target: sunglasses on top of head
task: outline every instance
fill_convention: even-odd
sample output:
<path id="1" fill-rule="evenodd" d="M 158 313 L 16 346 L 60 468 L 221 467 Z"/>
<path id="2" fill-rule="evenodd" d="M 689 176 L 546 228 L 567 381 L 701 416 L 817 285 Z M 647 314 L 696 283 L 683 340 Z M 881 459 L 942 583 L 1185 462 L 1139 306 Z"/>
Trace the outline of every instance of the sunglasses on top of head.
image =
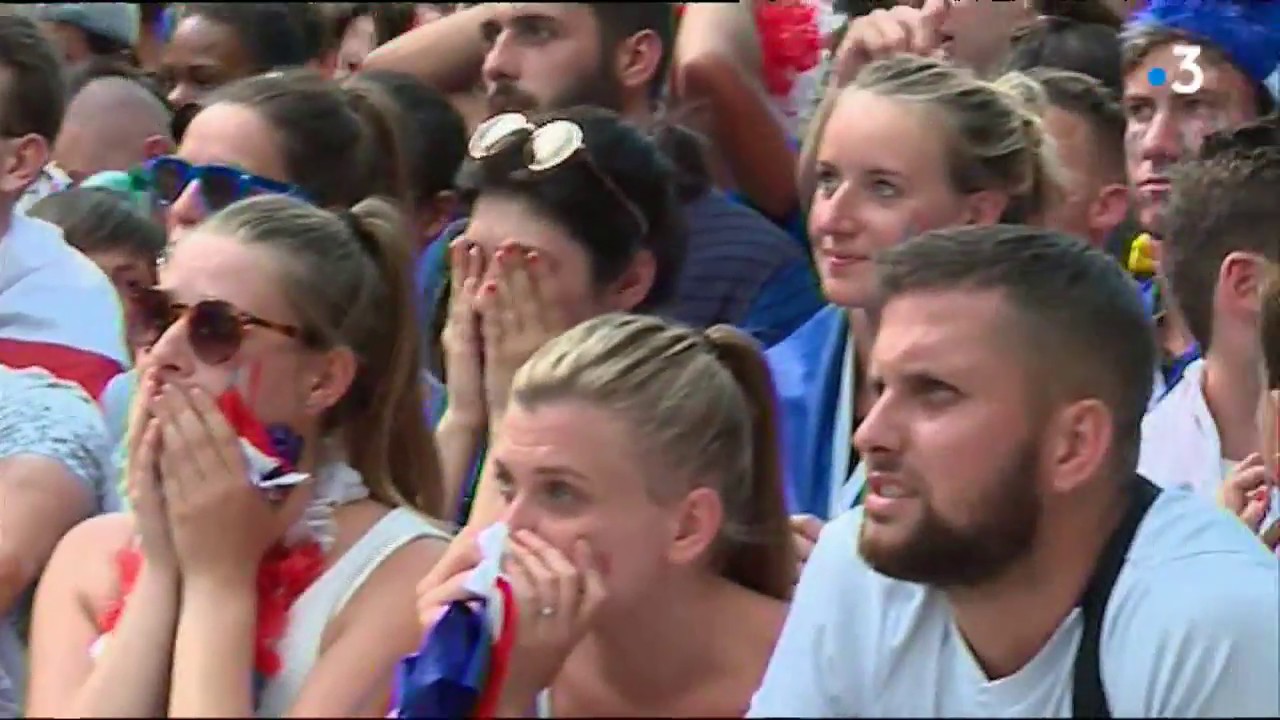
<path id="1" fill-rule="evenodd" d="M 536 126 L 521 113 L 509 112 L 497 115 L 480 124 L 469 141 L 468 152 L 474 160 L 483 160 L 504 153 L 523 140 L 521 160 L 523 165 L 514 171 L 535 175 L 553 170 L 574 159 L 586 167 L 632 219 L 636 229 L 637 242 L 642 243 L 649 230 L 648 222 L 641 210 L 593 160 L 586 146 L 583 130 L 577 123 L 563 119 L 555 120 Z"/>
<path id="2" fill-rule="evenodd" d="M 220 365 L 234 358 L 242 347 L 247 329 L 257 327 L 273 331 L 311 346 L 319 345 L 315 336 L 294 325 L 272 322 L 242 311 L 224 300 L 209 299 L 190 304 L 176 302 L 169 292 L 153 287 L 135 289 L 132 294 L 145 346 L 153 345 L 171 327 L 181 319 L 186 318 L 188 340 L 195 356 L 207 365 Z"/>
<path id="3" fill-rule="evenodd" d="M 307 199 L 302 190 L 294 185 L 251 174 L 230 166 L 213 164 L 205 165 L 193 165 L 175 156 L 161 156 L 151 160 L 143 167 L 143 175 L 154 197 L 164 206 L 172 205 L 178 199 L 192 182 L 198 182 L 197 188 L 203 205 L 209 212 L 216 212 L 242 199 L 258 194 L 278 194 Z"/>

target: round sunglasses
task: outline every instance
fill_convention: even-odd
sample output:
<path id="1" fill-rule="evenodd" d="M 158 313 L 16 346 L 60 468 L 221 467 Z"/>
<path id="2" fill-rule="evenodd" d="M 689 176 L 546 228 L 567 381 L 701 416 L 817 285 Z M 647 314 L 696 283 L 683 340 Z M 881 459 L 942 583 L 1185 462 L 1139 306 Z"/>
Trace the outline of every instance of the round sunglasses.
<path id="1" fill-rule="evenodd" d="M 482 161 L 506 152 L 520 142 L 520 160 L 523 167 L 515 170 L 533 175 L 553 170 L 572 160 L 577 161 L 589 171 L 630 217 L 636 229 L 636 240 L 641 243 L 650 230 L 643 212 L 593 160 L 587 148 L 583 129 L 578 123 L 562 119 L 536 125 L 521 113 L 510 112 L 499 114 L 481 123 L 469 139 L 468 152 L 473 159 Z"/>
<path id="2" fill-rule="evenodd" d="M 205 165 L 193 165 L 175 156 L 161 156 L 151 160 L 143 167 L 143 177 L 156 200 L 163 205 L 171 205 L 178 199 L 192 182 L 196 182 L 201 202 L 208 211 L 216 212 L 242 199 L 259 194 L 280 194 L 306 199 L 302 190 L 294 185 L 251 174 L 230 166 L 213 164 Z"/>
<path id="3" fill-rule="evenodd" d="M 171 326 L 186 317 L 188 342 L 197 358 L 207 365 L 220 365 L 234 358 L 242 348 L 247 328 L 258 327 L 274 331 L 287 337 L 311 344 L 311 338 L 297 326 L 269 321 L 239 310 L 227 301 L 211 299 L 189 304 L 176 302 L 168 292 L 157 288 L 137 288 L 132 295 L 144 346 L 153 345 Z"/>

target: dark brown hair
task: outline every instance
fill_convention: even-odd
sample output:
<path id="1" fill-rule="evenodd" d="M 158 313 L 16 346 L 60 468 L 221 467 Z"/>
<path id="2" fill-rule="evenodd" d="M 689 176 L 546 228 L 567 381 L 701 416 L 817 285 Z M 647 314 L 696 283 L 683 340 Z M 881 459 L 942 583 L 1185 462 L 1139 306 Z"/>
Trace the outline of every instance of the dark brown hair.
<path id="1" fill-rule="evenodd" d="M 1280 243 L 1276 238 L 1277 200 L 1280 196 L 1280 119 L 1273 117 L 1207 138 L 1198 158 L 1181 164 L 1172 175 L 1172 187 L 1162 248 L 1162 264 L 1174 296 L 1194 337 L 1205 350 L 1213 344 L 1213 301 L 1221 265 L 1228 254 L 1242 251 L 1256 254 L 1274 262 L 1280 262 Z"/>
<path id="2" fill-rule="evenodd" d="M 1141 421 L 1147 408 L 1156 353 L 1152 323 L 1127 273 L 1109 256 L 1064 233 L 1018 225 L 996 225 L 931 231 L 880 253 L 875 260 L 880 288 L 879 309 L 899 296 L 940 291 L 996 291 L 1013 313 L 1016 331 L 1025 335 L 1019 345 L 1028 349 L 1021 357 L 1034 370 L 1034 383 L 1050 403 L 1094 397 L 1107 405 L 1113 419 L 1112 469 L 1128 477 L 1136 467 L 1141 436 Z"/>
<path id="3" fill-rule="evenodd" d="M 1124 182 L 1126 175 L 1124 163 L 1124 135 L 1126 124 L 1125 115 L 1116 95 L 1096 79 L 1082 73 L 1052 68 L 1033 68 L 1026 71 L 1026 75 L 1041 85 L 1050 104 L 1082 119 L 1089 128 L 1095 157 L 1108 179 L 1117 182 Z"/>
<path id="4" fill-rule="evenodd" d="M 1122 92 L 1121 57 L 1121 44 L 1117 28 L 1108 25 L 1082 22 L 1061 17 L 1043 17 L 1015 33 L 1005 65 L 1006 70 L 1028 71 L 1034 68 L 1058 68 L 1082 73 L 1097 80 L 1117 95 Z"/>
<path id="5" fill-rule="evenodd" d="M 289 176 L 287 180 L 299 186 L 318 205 L 332 209 L 350 207 L 369 195 L 382 195 L 402 203 L 409 195 L 399 138 L 399 107 L 376 88 L 363 87 L 346 90 L 312 70 L 292 69 L 245 78 L 219 88 L 204 105 L 209 106 L 219 102 L 241 105 L 258 112 L 277 132 L 282 144 L 281 151 Z"/>
<path id="6" fill-rule="evenodd" d="M 163 228 L 151 218 L 141 212 L 134 202 L 119 192 L 105 188 L 75 187 L 50 194 L 35 202 L 26 213 L 30 217 L 41 219 L 60 227 L 67 242 L 83 253 L 118 251 L 147 260 L 153 267 L 165 249 L 166 240 Z"/>
<path id="7" fill-rule="evenodd" d="M 10 137 L 19 137 L 30 134 L 38 135 L 52 146 L 61 128 L 66 103 L 63 70 L 61 63 L 53 48 L 34 22 L 25 16 L 0 12 L 0 66 L 9 72 L 0 90 L 3 94 L 0 117 L 0 134 Z"/>

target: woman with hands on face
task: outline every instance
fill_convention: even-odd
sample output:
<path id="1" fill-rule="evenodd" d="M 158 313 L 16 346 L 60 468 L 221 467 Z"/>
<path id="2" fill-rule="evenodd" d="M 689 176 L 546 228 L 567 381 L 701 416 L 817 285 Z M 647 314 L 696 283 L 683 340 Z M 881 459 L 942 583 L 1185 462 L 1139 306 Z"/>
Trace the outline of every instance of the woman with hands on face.
<path id="1" fill-rule="evenodd" d="M 500 518 L 512 530 L 503 563 L 518 609 L 516 640 L 496 712 L 505 716 L 727 716 L 742 715 L 759 682 L 784 619 L 795 570 L 780 482 L 772 387 L 765 361 L 750 339 L 725 326 L 701 332 L 639 315 L 609 314 L 586 321 L 543 345 L 518 371 L 486 466 L 501 496 Z M 428 627 L 450 602 L 467 597 L 461 583 L 479 560 L 472 526 L 455 541 L 446 557 L 419 585 L 419 614 Z"/>
<path id="2" fill-rule="evenodd" d="M 413 648 L 418 630 L 409 584 L 442 553 L 448 538 L 422 515 L 438 512 L 441 491 L 435 447 L 423 420 L 416 329 L 408 275 L 410 249 L 394 208 L 372 199 L 339 216 L 290 197 L 269 194 L 236 202 L 191 230 L 162 266 L 159 286 L 138 293 L 150 330 L 150 344 L 140 355 L 141 381 L 127 432 L 126 482 L 130 512 L 98 516 L 74 528 L 57 547 L 34 603 L 28 716 L 380 716 L 385 713 L 395 662 Z M 304 482 L 284 491 L 257 488 L 227 397 L 278 436 L 290 438 Z"/>
<path id="3" fill-rule="evenodd" d="M 457 187 L 471 208 L 467 229 L 451 244 L 449 300 L 442 340 L 448 403 L 437 430 L 450 508 L 461 504 L 465 519 L 476 459 L 502 415 L 513 375 L 541 345 L 582 320 L 613 311 L 650 312 L 671 299 L 685 252 L 686 234 L 671 167 L 648 137 L 607 110 L 583 107 L 536 118 L 504 113 L 480 125 L 473 135 Z M 490 484 L 482 482 L 476 490 L 477 520 L 492 521 L 498 499 Z"/>

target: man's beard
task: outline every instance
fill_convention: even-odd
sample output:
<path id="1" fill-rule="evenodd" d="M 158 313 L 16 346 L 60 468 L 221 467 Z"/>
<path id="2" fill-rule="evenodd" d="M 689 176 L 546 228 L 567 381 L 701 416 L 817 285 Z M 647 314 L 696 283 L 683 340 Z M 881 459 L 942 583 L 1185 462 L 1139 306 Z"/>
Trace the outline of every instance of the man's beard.
<path id="1" fill-rule="evenodd" d="M 945 520 L 922 498 L 924 513 L 905 542 L 893 546 L 867 535 L 867 522 L 864 518 L 858 546 L 861 557 L 877 572 L 896 579 L 944 588 L 975 586 L 999 576 L 1028 552 L 1037 533 L 1042 509 L 1035 481 L 1039 443 L 1029 441 L 1019 448 L 1011 463 L 999 472 L 997 482 L 985 496 L 972 505 L 984 514 L 967 527 L 958 527 Z"/>
<path id="2" fill-rule="evenodd" d="M 493 115 L 505 112 L 518 112 L 525 113 L 558 111 L 577 106 L 592 106 L 604 108 L 620 113 L 623 109 L 623 89 L 609 67 L 599 66 L 589 73 L 579 76 L 557 95 L 543 103 L 510 80 L 499 80 L 492 85 L 486 97 L 489 113 Z"/>

